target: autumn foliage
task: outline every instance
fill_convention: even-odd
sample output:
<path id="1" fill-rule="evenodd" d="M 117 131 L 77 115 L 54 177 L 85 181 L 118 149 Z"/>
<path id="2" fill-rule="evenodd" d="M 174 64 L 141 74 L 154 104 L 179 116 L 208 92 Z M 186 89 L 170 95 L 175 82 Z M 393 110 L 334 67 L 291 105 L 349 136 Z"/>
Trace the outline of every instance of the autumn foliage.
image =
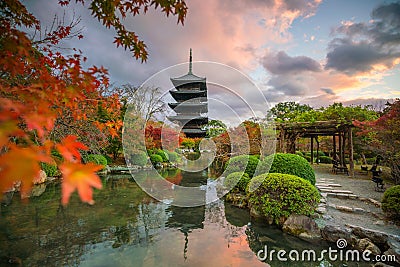
<path id="1" fill-rule="evenodd" d="M 92 203 L 92 187 L 101 188 L 101 183 L 95 171 L 99 170 L 99 166 L 81 164 L 81 158 L 80 151 L 89 149 L 79 139 L 76 135 L 55 134 L 53 131 L 58 123 L 68 123 L 62 120 L 67 116 L 74 121 L 89 121 L 92 126 L 113 135 L 121 125 L 121 121 L 112 121 L 102 122 L 94 120 L 100 104 L 104 109 L 119 110 L 119 103 L 115 97 L 105 97 L 101 95 L 100 88 L 108 85 L 107 71 L 103 68 L 92 67 L 86 70 L 81 67 L 83 59 L 81 54 L 66 56 L 54 51 L 54 47 L 71 33 L 71 27 L 62 27 L 56 32 L 49 33 L 45 42 L 37 46 L 20 28 L 24 27 L 40 29 L 40 25 L 33 15 L 29 14 L 23 5 L 17 1 L 3 1 L 1 5 L 2 11 L 0 21 L 0 137 L 0 193 L 13 187 L 16 182 L 21 182 L 21 193 L 27 193 L 30 189 L 40 170 L 40 162 L 53 162 L 51 155 L 52 151 L 57 151 L 62 155 L 63 159 L 59 166 L 63 176 L 62 195 L 62 203 L 66 204 L 72 192 L 77 189 L 83 201 Z"/>

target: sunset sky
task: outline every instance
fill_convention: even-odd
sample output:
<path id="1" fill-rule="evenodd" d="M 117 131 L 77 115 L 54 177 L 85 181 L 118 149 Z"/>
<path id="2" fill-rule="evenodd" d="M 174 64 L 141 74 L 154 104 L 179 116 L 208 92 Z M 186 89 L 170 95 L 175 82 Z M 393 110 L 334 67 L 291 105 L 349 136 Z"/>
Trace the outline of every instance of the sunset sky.
<path id="1" fill-rule="evenodd" d="M 128 83 L 140 85 L 152 75 L 170 66 L 188 61 L 189 48 L 193 48 L 194 61 L 211 61 L 226 64 L 239 70 L 249 76 L 271 104 L 283 101 L 297 101 L 317 107 L 340 101 L 351 101 L 351 103 L 366 103 L 371 102 L 370 98 L 384 99 L 400 97 L 400 1 L 342 0 L 292 0 L 187 0 L 189 10 L 184 26 L 177 24 L 175 16 L 167 18 L 158 11 L 151 11 L 146 15 L 126 19 L 124 23 L 130 30 L 135 30 L 148 46 L 149 58 L 147 62 L 142 64 L 131 57 L 129 53 L 120 48 L 116 48 L 113 43 L 114 31 L 105 28 L 90 15 L 90 11 L 78 4 L 71 4 L 66 11 L 66 17 L 71 16 L 73 8 L 77 15 L 81 16 L 84 36 L 83 40 L 71 40 L 65 45 L 81 49 L 88 58 L 88 65 L 104 66 L 108 68 L 112 82 L 117 85 Z M 26 1 L 29 10 L 46 24 L 51 22 L 53 15 L 57 13 L 62 16 L 64 9 L 58 6 L 57 0 L 50 4 L 45 1 Z M 196 75 L 205 76 L 195 70 Z"/>

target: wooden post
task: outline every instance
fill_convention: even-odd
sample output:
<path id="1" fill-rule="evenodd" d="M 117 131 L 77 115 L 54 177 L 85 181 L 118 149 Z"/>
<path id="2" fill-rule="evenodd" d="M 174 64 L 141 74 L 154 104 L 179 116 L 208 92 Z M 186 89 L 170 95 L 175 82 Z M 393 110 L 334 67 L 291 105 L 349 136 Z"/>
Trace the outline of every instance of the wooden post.
<path id="1" fill-rule="evenodd" d="M 280 131 L 280 135 L 279 139 L 280 143 L 279 144 L 280 148 L 280 152 L 283 153 L 284 153 L 285 141 L 284 135 L 285 137 L 285 135 L 283 127 L 281 125 Z"/>
<path id="2" fill-rule="evenodd" d="M 352 131 L 352 127 L 350 126 L 348 130 L 348 138 L 349 138 L 348 142 L 349 148 L 349 155 L 350 173 L 353 178 L 354 176 L 354 159 L 353 142 Z"/>
<path id="3" fill-rule="evenodd" d="M 314 137 L 311 137 L 311 157 L 310 161 L 312 161 L 309 163 L 313 164 L 313 158 L 314 160 L 313 153 L 313 143 Z"/>
<path id="4" fill-rule="evenodd" d="M 346 139 L 346 132 L 347 131 L 343 130 L 343 134 L 342 143 L 343 141 L 342 148 L 342 166 L 346 167 L 344 166 L 346 166 L 345 159 L 345 155 Z"/>
<path id="5" fill-rule="evenodd" d="M 339 158 L 339 166 L 342 166 L 342 136 L 341 132 L 338 133 L 339 139 L 338 138 L 339 148 L 339 152 L 338 150 Z"/>
<path id="6" fill-rule="evenodd" d="M 333 134 L 333 160 L 336 160 L 336 134 Z"/>
<path id="7" fill-rule="evenodd" d="M 317 164 L 319 164 L 319 146 L 318 135 L 317 137 L 316 135 L 315 140 L 317 144 Z"/>

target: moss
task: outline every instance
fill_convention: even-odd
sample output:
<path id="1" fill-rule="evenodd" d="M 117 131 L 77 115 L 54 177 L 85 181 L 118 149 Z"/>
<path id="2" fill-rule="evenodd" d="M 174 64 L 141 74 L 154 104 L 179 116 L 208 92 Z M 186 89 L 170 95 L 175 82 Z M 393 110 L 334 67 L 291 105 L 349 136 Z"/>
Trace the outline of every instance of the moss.
<path id="1" fill-rule="evenodd" d="M 254 208 L 265 217 L 272 218 L 274 222 L 278 224 L 281 223 L 292 214 L 307 215 L 313 214 L 319 202 L 320 197 L 317 189 L 308 181 L 294 175 L 275 173 L 270 173 L 268 174 L 264 174 L 254 177 L 249 183 L 246 190 L 248 194 L 248 199 L 250 208 Z"/>

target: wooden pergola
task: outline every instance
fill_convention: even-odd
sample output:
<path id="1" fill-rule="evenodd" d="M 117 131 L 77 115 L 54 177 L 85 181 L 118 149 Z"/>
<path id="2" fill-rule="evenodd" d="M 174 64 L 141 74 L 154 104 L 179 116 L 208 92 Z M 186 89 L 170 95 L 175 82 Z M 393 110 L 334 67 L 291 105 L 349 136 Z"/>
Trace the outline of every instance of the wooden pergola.
<path id="1" fill-rule="evenodd" d="M 318 161 L 319 144 L 318 137 L 321 136 L 332 136 L 333 150 L 332 158 L 339 162 L 341 167 L 346 167 L 345 159 L 346 141 L 349 149 L 349 155 L 350 175 L 354 176 L 353 145 L 353 141 L 352 130 L 353 126 L 352 122 L 331 120 L 329 121 L 301 122 L 290 122 L 277 124 L 276 128 L 279 132 L 279 147 L 281 152 L 294 154 L 296 151 L 296 140 L 299 138 L 310 138 L 311 146 L 311 164 L 313 164 L 314 158 L 314 141 L 316 142 L 317 156 L 317 163 Z"/>

